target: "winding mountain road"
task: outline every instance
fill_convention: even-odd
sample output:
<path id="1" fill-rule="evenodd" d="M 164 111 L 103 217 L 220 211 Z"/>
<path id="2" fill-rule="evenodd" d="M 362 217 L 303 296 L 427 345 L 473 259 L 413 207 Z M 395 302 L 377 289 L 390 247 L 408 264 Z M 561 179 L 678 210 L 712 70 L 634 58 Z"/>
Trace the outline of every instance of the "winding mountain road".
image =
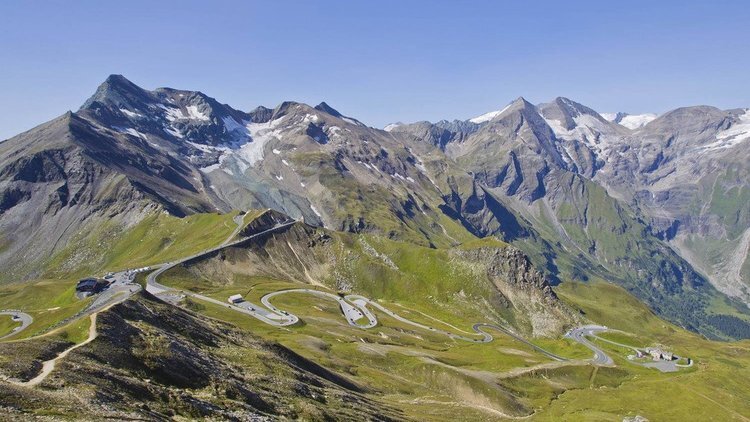
<path id="1" fill-rule="evenodd" d="M 157 278 L 166 271 L 186 262 L 206 256 L 228 247 L 239 245 L 249 240 L 293 225 L 297 221 L 288 221 L 278 224 L 271 228 L 235 241 L 231 241 L 239 231 L 242 221 L 235 220 L 239 228 L 221 245 L 178 260 L 154 266 L 156 270 L 147 275 L 146 290 L 150 293 L 174 303 L 174 298 L 184 295 L 205 301 L 249 315 L 267 324 L 279 327 L 291 326 L 299 322 L 299 317 L 278 308 L 271 303 L 271 299 L 280 295 L 295 293 L 312 295 L 336 301 L 349 325 L 363 329 L 374 328 L 378 321 L 368 305 L 403 323 L 432 332 L 441 334 L 453 339 L 476 343 L 490 343 L 494 338 L 486 329 L 494 329 L 507 335 L 556 361 L 567 361 L 567 359 L 545 350 L 522 337 L 508 328 L 493 324 L 477 323 L 472 328 L 480 338 L 461 335 L 426 325 L 401 316 L 369 298 L 358 295 L 342 296 L 318 290 L 304 288 L 283 290 L 269 293 L 260 298 L 262 306 L 246 301 L 235 303 L 224 302 L 193 292 L 178 290 L 158 283 Z M 72 351 L 93 341 L 97 337 L 96 320 L 98 312 L 125 300 L 140 290 L 140 287 L 132 283 L 133 270 L 115 274 L 115 281 L 110 288 L 99 294 L 89 306 L 77 316 L 90 315 L 91 321 L 88 338 L 84 342 L 74 345 L 60 353 L 57 357 L 44 362 L 41 373 L 27 382 L 10 381 L 18 385 L 33 387 L 41 383 L 54 369 L 57 363 Z M 594 351 L 593 363 L 599 365 L 613 365 L 612 359 L 585 338 L 607 329 L 599 326 L 585 326 L 571 330 L 566 336 Z M 0 315 L 7 314 L 21 321 L 21 326 L 3 338 L 16 334 L 30 325 L 33 320 L 31 316 L 19 311 L 7 310 L 0 311 Z"/>
<path id="2" fill-rule="evenodd" d="M 491 328 L 510 336 L 552 359 L 558 361 L 566 361 L 567 359 L 552 353 L 541 348 L 505 327 L 483 323 L 477 323 L 472 327 L 477 334 L 483 338 L 476 338 L 460 335 L 413 321 L 401 316 L 376 302 L 363 296 L 357 295 L 348 295 L 343 298 L 333 294 L 310 289 L 290 289 L 267 294 L 260 300 L 265 306 L 273 307 L 267 300 L 271 297 L 287 293 L 308 293 L 333 299 L 338 301 L 350 325 L 365 329 L 374 327 L 377 323 L 377 317 L 366 307 L 369 305 L 399 321 L 425 330 L 445 335 L 452 339 L 460 340 L 477 343 L 488 343 L 494 340 L 492 335 L 483 330 L 486 328 Z M 347 306 L 351 308 L 355 307 L 361 312 L 361 316 L 368 318 L 368 323 L 364 325 L 357 324 L 346 310 Z M 278 312 L 283 312 L 276 308 L 272 308 Z"/>
<path id="3" fill-rule="evenodd" d="M 536 351 L 556 361 L 569 361 L 567 359 L 545 350 L 505 327 L 483 323 L 474 324 L 473 329 L 481 338 L 464 336 L 423 324 L 401 316 L 369 298 L 358 295 L 350 295 L 342 296 L 318 290 L 304 288 L 283 290 L 269 293 L 260 298 L 262 307 L 247 301 L 236 303 L 223 302 L 194 292 L 178 290 L 158 283 L 157 278 L 166 271 L 188 261 L 200 258 L 228 247 L 239 245 L 253 238 L 288 227 L 297 221 L 286 221 L 271 228 L 235 241 L 231 241 L 240 231 L 242 220 L 234 219 L 239 228 L 224 242 L 218 246 L 176 261 L 154 266 L 155 270 L 147 276 L 146 290 L 154 295 L 176 304 L 174 298 L 182 295 L 196 298 L 249 315 L 267 324 L 280 327 L 292 326 L 299 321 L 299 317 L 278 308 L 271 303 L 270 299 L 283 294 L 298 293 L 313 295 L 336 301 L 349 325 L 363 329 L 374 328 L 378 322 L 377 317 L 367 308 L 370 306 L 399 321 L 425 330 L 441 334 L 453 339 L 476 343 L 489 343 L 495 338 L 485 329 L 493 329 L 499 331 L 532 348 Z M 122 302 L 140 290 L 132 281 L 134 273 L 139 271 L 129 270 L 115 274 L 115 282 L 104 292 L 98 295 L 88 307 L 75 317 L 89 315 L 91 322 L 88 338 L 81 343 L 73 345 L 54 358 L 43 362 L 42 371 L 35 377 L 25 382 L 8 380 L 17 385 L 33 387 L 44 381 L 54 369 L 57 363 L 74 350 L 88 344 L 97 337 L 96 323 L 98 312 Z M 582 344 L 594 352 L 592 364 L 609 366 L 615 363 L 603 351 L 587 340 L 585 336 L 594 336 L 599 332 L 605 331 L 606 327 L 589 325 L 573 329 L 564 336 Z M 0 315 L 10 315 L 21 322 L 21 326 L 0 339 L 15 335 L 30 325 L 34 321 L 31 316 L 20 311 L 12 310 L 0 311 Z M 359 323 L 364 318 L 367 323 Z"/>
<path id="4" fill-rule="evenodd" d="M 246 300 L 237 303 L 223 302 L 207 296 L 192 292 L 176 289 L 160 284 L 157 280 L 160 275 L 172 268 L 188 261 L 200 258 L 225 248 L 237 245 L 259 236 L 288 227 L 296 223 L 296 221 L 287 221 L 263 231 L 236 241 L 231 241 L 232 236 L 219 246 L 179 260 L 161 265 L 147 277 L 146 289 L 149 293 L 175 304 L 182 296 L 195 298 L 249 315 L 267 324 L 279 327 L 295 325 L 300 319 L 295 315 L 278 308 L 271 303 L 270 299 L 283 294 L 298 293 L 310 294 L 336 301 L 349 325 L 359 328 L 366 329 L 375 327 L 378 322 L 376 316 L 367 308 L 370 306 L 401 322 L 429 331 L 445 335 L 453 339 L 476 343 L 487 343 L 495 339 L 485 329 L 493 329 L 508 335 L 550 358 L 557 361 L 567 361 L 567 359 L 543 349 L 506 327 L 478 322 L 472 328 L 481 338 L 469 337 L 433 327 L 403 317 L 370 299 L 359 295 L 348 295 L 344 297 L 331 293 L 313 289 L 291 289 L 268 293 L 260 298 L 261 306 Z M 610 365 L 614 363 L 606 354 L 584 338 L 584 334 L 592 330 L 605 330 L 606 328 L 595 326 L 588 326 L 588 330 L 581 331 L 584 327 L 573 330 L 566 336 L 584 345 L 594 351 L 593 364 Z M 367 323 L 358 323 L 362 318 L 366 318 Z"/>
<path id="5" fill-rule="evenodd" d="M 331 293 L 318 290 L 301 288 L 283 290 L 269 293 L 260 298 L 261 306 L 245 300 L 238 303 L 225 303 L 209 297 L 188 291 L 179 291 L 179 293 L 238 311 L 254 317 L 270 325 L 281 327 L 293 325 L 299 321 L 299 317 L 295 315 L 280 309 L 271 303 L 270 299 L 282 295 L 296 293 L 308 294 L 333 300 L 337 302 L 348 324 L 358 328 L 367 329 L 375 327 L 378 322 L 377 317 L 368 309 L 368 305 L 401 322 L 429 331 L 445 335 L 452 339 L 476 343 L 489 343 L 495 338 L 484 330 L 493 329 L 508 335 L 550 358 L 557 361 L 567 361 L 567 359 L 543 349 L 507 328 L 501 326 L 483 323 L 474 324 L 473 329 L 482 338 L 468 337 L 419 323 L 401 316 L 376 302 L 363 296 L 357 295 L 348 295 L 344 297 Z M 160 270 L 150 274 L 147 290 L 163 296 L 173 294 L 178 291 L 157 283 L 155 278 L 166 270 Z M 362 318 L 366 318 L 367 323 L 358 323 Z"/>
<path id="6" fill-rule="evenodd" d="M 5 339 L 18 334 L 22 331 L 26 329 L 33 321 L 33 317 L 28 314 L 18 310 L 0 310 L 0 315 L 7 315 L 15 321 L 20 323 L 20 325 L 12 330 L 11 332 L 1 337 L 0 336 L 0 340 Z"/>
<path id="7" fill-rule="evenodd" d="M 319 290 L 309 289 L 289 289 L 266 294 L 261 299 L 261 303 L 267 308 L 276 313 L 287 317 L 291 316 L 299 320 L 299 318 L 277 308 L 269 302 L 271 298 L 279 295 L 291 293 L 302 293 L 309 294 L 333 300 L 337 302 L 349 325 L 360 328 L 374 328 L 377 324 L 377 318 L 366 308 L 357 303 L 350 303 L 341 296 Z M 364 317 L 369 321 L 363 325 L 356 322 Z"/>
<path id="8" fill-rule="evenodd" d="M 566 333 L 564 337 L 569 338 L 585 346 L 594 352 L 594 356 L 591 362 L 598 365 L 609 366 L 614 365 L 614 361 L 602 350 L 587 339 L 586 336 L 592 336 L 596 337 L 596 333 L 607 331 L 607 327 L 594 325 L 588 325 L 575 328 Z"/>
<path id="9" fill-rule="evenodd" d="M 294 219 L 277 225 L 271 228 L 235 241 L 231 241 L 231 237 L 218 246 L 175 261 L 155 266 L 159 268 L 147 276 L 147 282 L 146 289 L 148 292 L 157 296 L 167 293 L 174 293 L 176 290 L 158 283 L 157 279 L 160 275 L 176 266 L 191 260 L 197 259 L 226 248 L 238 245 L 244 243 L 253 238 L 288 227 L 296 223 Z M 206 298 L 204 296 L 182 292 L 200 298 Z M 225 305 L 225 303 L 220 304 Z"/>

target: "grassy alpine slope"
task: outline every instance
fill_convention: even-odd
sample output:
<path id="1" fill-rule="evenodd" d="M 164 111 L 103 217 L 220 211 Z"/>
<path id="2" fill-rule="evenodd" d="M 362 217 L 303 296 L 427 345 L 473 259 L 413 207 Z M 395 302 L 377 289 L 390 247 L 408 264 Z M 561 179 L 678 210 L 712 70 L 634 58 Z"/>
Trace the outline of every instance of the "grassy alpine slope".
<path id="1" fill-rule="evenodd" d="M 13 336 L 10 340 L 17 340 L 27 338 L 39 334 L 58 322 L 76 314 L 87 306 L 91 300 L 78 300 L 75 296 L 75 284 L 77 280 L 73 278 L 65 279 L 49 279 L 39 280 L 29 283 L 4 285 L 0 286 L 0 309 L 17 309 L 27 313 L 34 318 L 33 323 L 18 335 Z"/>
<path id="2" fill-rule="evenodd" d="M 493 322 L 512 327 L 549 351 L 570 358 L 571 362 L 554 362 L 511 337 L 493 331 L 494 342 L 474 345 L 402 323 L 374 309 L 380 324 L 366 331 L 347 325 L 334 301 L 298 293 L 274 297 L 274 305 L 303 318 L 297 326 L 281 330 L 223 307 L 191 298 L 183 304 L 198 324 L 231 327 L 233 337 L 276 344 L 362 388 L 363 399 L 395 418 L 426 420 L 482 420 L 531 416 L 535 420 L 617 420 L 638 414 L 654 420 L 686 420 L 696 417 L 742 420 L 749 410 L 750 389 L 741 382 L 750 363 L 750 342 L 714 343 L 662 320 L 622 288 L 602 282 L 581 283 L 565 282 L 554 288 L 561 302 L 551 301 L 527 273 L 525 283 L 510 285 L 505 279 L 512 268 L 497 268 L 487 263 L 513 257 L 507 244 L 492 238 L 470 240 L 458 246 L 433 249 L 372 234 L 341 233 L 300 225 L 164 273 L 161 283 L 221 300 L 237 292 L 256 304 L 265 293 L 299 287 L 320 289 L 331 292 L 350 291 L 376 299 L 385 307 L 411 320 L 466 336 L 475 322 Z M 236 228 L 232 215 L 209 214 L 183 219 L 160 215 L 142 221 L 134 234 L 119 236 L 94 265 L 130 265 L 136 267 L 188 255 L 224 241 Z M 596 368 L 585 362 L 591 351 L 559 336 L 567 327 L 587 320 L 627 332 L 611 338 L 641 347 L 662 343 L 677 354 L 695 358 L 695 365 L 675 373 L 663 373 L 629 363 L 622 348 L 599 342 L 618 364 L 616 368 Z M 28 309 L 36 321 L 21 339 L 84 305 L 72 298 L 73 281 L 60 278 L 27 285 L 5 285 L 0 292 L 0 307 Z M 127 322 L 145 337 L 129 346 L 136 359 L 145 359 L 151 370 L 128 364 L 109 380 L 113 389 L 130 377 L 146 377 L 163 364 L 176 365 L 186 357 L 165 345 L 179 339 L 149 319 Z M 281 360 L 260 367 L 257 360 L 267 353 L 219 340 L 202 344 L 194 352 L 214 362 L 239 368 L 244 377 L 262 374 L 274 383 L 287 383 L 291 372 Z M 88 320 L 80 320 L 44 339 L 6 343 L 0 367 L 5 374 L 23 374 L 34 359 L 85 337 Z M 322 407 L 298 392 L 278 401 L 276 411 L 293 417 L 322 418 L 324 414 L 344 416 L 351 409 L 342 401 L 332 400 Z M 144 318 L 131 312 L 178 312 L 137 297 L 105 313 L 104 318 Z M 173 408 L 183 417 L 197 417 L 202 413 L 194 407 L 174 406 L 129 390 L 119 399 L 123 407 L 145 401 L 156 409 Z M 51 377 L 45 386 L 58 394 L 81 394 L 86 384 L 64 369 Z M 185 393 L 220 406 L 235 406 L 234 400 L 198 384 L 180 387 Z M 48 406 L 34 411 L 61 416 L 68 414 L 64 404 L 51 399 Z M 105 336 L 68 357 L 78 363 L 89 348 L 100 348 L 112 340 Z M 159 389 L 173 382 L 157 377 L 148 388 Z M 245 225 L 260 213 L 247 214 Z M 14 354 L 23 350 L 29 357 L 22 359 Z M 6 401 L 21 397 L 9 392 Z M 105 365 L 98 370 L 116 371 Z"/>
<path id="3" fill-rule="evenodd" d="M 152 212 L 132 227 L 126 227 L 104 224 L 91 231 L 85 232 L 67 247 L 49 260 L 47 270 L 50 275 L 76 276 L 81 277 L 104 271 L 112 271 L 157 264 L 191 255 L 219 244 L 232 234 L 238 225 L 232 220 L 238 212 L 223 214 L 195 214 L 182 218 L 175 217 L 165 213 Z"/>
<path id="4" fill-rule="evenodd" d="M 22 309 L 34 318 L 33 324 L 13 339 L 20 339 L 32 336 L 79 312 L 87 306 L 90 300 L 81 301 L 75 298 L 75 285 L 79 278 L 90 276 L 103 276 L 105 272 L 141 267 L 160 263 L 190 255 L 217 245 L 227 239 L 238 227 L 233 220 L 237 213 L 226 214 L 196 214 L 182 219 L 161 213 L 153 213 L 131 228 L 104 226 L 94 231 L 88 232 L 74 243 L 49 260 L 44 278 L 23 283 L 0 284 L 0 309 Z M 258 211 L 247 212 L 246 222 L 259 215 Z"/>
<path id="5" fill-rule="evenodd" d="M 714 307 L 726 297 L 696 272 L 668 246 L 649 233 L 649 229 L 633 210 L 610 196 L 604 188 L 577 175 L 567 174 L 562 180 L 559 194 L 567 200 L 557 203 L 550 198 L 535 202 L 530 213 L 523 216 L 529 223 L 527 229 L 535 235 L 514 239 L 512 243 L 525 251 L 538 266 L 546 264 L 547 270 L 558 276 L 561 281 L 568 280 L 583 281 L 591 279 L 603 279 L 623 287 L 666 319 L 714 339 L 729 340 L 743 337 L 736 332 L 716 323 L 715 315 L 720 314 L 738 317 L 736 323 L 742 331 L 750 329 L 750 315 L 744 305 L 730 301 L 727 306 Z"/>
<path id="6" fill-rule="evenodd" d="M 302 317 L 301 326 L 280 331 L 249 317 L 197 299 L 191 306 L 199 312 L 279 342 L 312 360 L 380 393 L 385 400 L 411 417 L 423 420 L 446 420 L 460 416 L 470 421 L 534 414 L 534 420 L 617 420 L 638 414 L 654 420 L 689 420 L 695 416 L 725 419 L 740 418 L 750 410 L 746 404 L 750 391 L 741 381 L 731 382 L 731 388 L 721 387 L 719 380 L 731 377 L 734 371 L 750 362 L 750 342 L 725 343 L 711 342 L 662 320 L 622 288 L 601 282 L 581 283 L 568 282 L 554 288 L 561 299 L 573 309 L 580 310 L 588 320 L 628 332 L 612 338 L 640 347 L 662 344 L 679 355 L 693 357 L 695 365 L 675 373 L 663 373 L 627 362 L 626 351 L 603 342 L 599 345 L 615 358 L 617 368 L 598 368 L 579 363 L 556 365 L 518 342 L 496 332 L 496 341 L 485 345 L 461 343 L 401 323 L 376 311 L 380 324 L 372 330 L 360 330 L 346 325 L 335 302 L 302 294 L 283 295 L 273 299 L 273 305 Z M 415 248 L 377 237 L 334 234 L 348 238 L 326 248 L 339 251 L 336 257 L 325 254 L 334 264 L 330 272 L 343 274 L 359 288 L 356 280 L 384 277 L 391 281 L 388 288 L 377 283 L 363 282 L 370 290 L 364 294 L 381 298 L 380 303 L 410 319 L 457 332 L 470 331 L 471 324 L 492 317 L 478 299 L 492 290 L 492 285 L 476 275 L 468 285 L 457 269 L 466 264 L 449 259 L 446 251 Z M 268 266 L 255 273 L 234 273 L 226 268 L 244 268 L 242 251 L 228 252 L 221 257 L 186 268 L 179 268 L 165 274 L 164 283 L 222 300 L 237 292 L 256 304 L 268 292 L 300 287 L 305 280 L 270 278 Z M 539 345 L 575 360 L 589 357 L 590 351 L 565 340 L 555 337 L 534 339 Z M 282 260 L 280 247 L 296 233 L 262 245 L 271 260 Z M 483 246 L 505 247 L 501 242 L 482 240 L 461 248 L 471 249 Z M 335 292 L 336 280 L 320 278 L 318 289 Z M 513 322 L 510 311 L 495 313 L 496 321 Z M 305 262 L 309 274 L 317 274 L 312 262 Z M 370 275 L 360 275 L 358 268 L 371 268 Z M 370 248 L 361 247 L 364 240 Z"/>
<path id="7" fill-rule="evenodd" d="M 652 420 L 747 420 L 750 414 L 750 386 L 745 381 L 750 374 L 750 340 L 726 343 L 707 340 L 658 318 L 640 302 L 619 287 L 600 282 L 590 284 L 566 283 L 556 288 L 561 298 L 572 306 L 580 309 L 594 321 L 632 334 L 634 339 L 618 338 L 630 344 L 641 347 L 659 344 L 664 345 L 679 355 L 692 357 L 695 366 L 673 373 L 663 373 L 634 365 L 623 358 L 623 351 L 604 342 L 597 343 L 613 356 L 618 367 L 629 372 L 629 378 L 615 389 L 590 389 L 565 392 L 539 414 L 539 420 L 620 420 L 624 416 L 642 415 Z"/>

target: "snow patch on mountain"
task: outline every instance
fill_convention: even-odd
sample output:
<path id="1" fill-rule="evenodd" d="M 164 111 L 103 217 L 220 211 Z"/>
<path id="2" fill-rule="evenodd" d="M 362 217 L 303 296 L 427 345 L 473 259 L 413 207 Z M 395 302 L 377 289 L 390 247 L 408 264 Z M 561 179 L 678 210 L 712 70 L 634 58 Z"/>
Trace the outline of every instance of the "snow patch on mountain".
<path id="1" fill-rule="evenodd" d="M 141 118 L 145 117 L 143 115 L 136 112 L 131 111 L 123 108 L 118 109 L 124 114 L 130 118 Z"/>
<path id="2" fill-rule="evenodd" d="M 177 107 L 167 106 L 163 104 L 156 104 L 156 106 L 166 111 L 166 119 L 171 122 L 179 120 L 187 120 L 206 121 L 210 121 L 209 116 L 202 112 L 198 110 L 198 106 L 191 105 L 186 107 L 187 115 L 181 109 Z"/>
<path id="3" fill-rule="evenodd" d="M 222 121 L 228 133 L 229 132 L 239 132 L 247 134 L 248 132 L 246 126 L 240 124 L 237 120 L 230 116 L 222 117 Z"/>
<path id="4" fill-rule="evenodd" d="M 320 212 L 311 204 L 310 205 L 310 209 L 320 218 L 322 218 L 322 216 Z"/>
<path id="5" fill-rule="evenodd" d="M 212 152 L 217 150 L 220 148 L 211 146 L 188 141 L 189 142 L 185 142 L 195 148 L 204 152 Z"/>
<path id="6" fill-rule="evenodd" d="M 644 126 L 655 119 L 656 119 L 657 115 L 655 114 L 648 113 L 646 114 L 632 115 L 628 115 L 624 117 L 617 123 L 632 130 L 638 129 Z"/>
<path id="7" fill-rule="evenodd" d="M 658 115 L 653 113 L 635 114 L 635 115 L 619 112 L 621 113 L 599 113 L 605 120 L 619 124 L 629 129 L 634 130 L 639 129 L 652 121 L 658 117 Z"/>
<path id="8" fill-rule="evenodd" d="M 186 107 L 187 113 L 188 111 L 188 115 L 187 117 L 192 120 L 194 120 L 209 121 L 210 119 L 207 115 L 202 112 L 198 110 L 197 106 L 191 105 Z"/>
<path id="9" fill-rule="evenodd" d="M 281 134 L 280 130 L 276 128 L 282 119 L 278 119 L 263 123 L 248 123 L 246 127 L 250 134 L 252 140 L 240 147 L 237 153 L 241 158 L 251 166 L 264 158 L 264 147 L 270 140 L 279 138 Z"/>
<path id="10" fill-rule="evenodd" d="M 699 150 L 703 152 L 713 151 L 723 149 L 731 148 L 741 143 L 750 138 L 750 109 L 746 109 L 744 113 L 738 117 L 737 122 L 727 129 L 717 134 L 714 142 L 700 147 Z"/>
<path id="11" fill-rule="evenodd" d="M 207 166 L 200 168 L 203 173 L 209 173 L 215 170 L 220 169 L 228 157 L 229 158 L 231 155 L 231 150 L 229 147 L 215 146 L 206 145 L 192 142 L 186 142 L 200 151 L 207 152 L 213 152 L 220 151 L 221 153 L 219 156 L 217 163 Z"/>
<path id="12" fill-rule="evenodd" d="M 222 163 L 219 163 L 200 168 L 200 171 L 207 174 L 211 172 L 220 168 L 220 164 Z"/>
<path id="13" fill-rule="evenodd" d="M 588 114 L 580 114 L 574 117 L 575 127 L 569 130 L 559 121 L 554 119 L 543 118 L 554 133 L 556 138 L 562 140 L 578 140 L 592 146 L 594 146 L 614 139 L 607 135 L 612 135 L 611 128 L 595 116 Z"/>
<path id="14" fill-rule="evenodd" d="M 178 130 L 170 126 L 164 127 L 164 129 L 167 133 L 168 133 L 177 138 L 184 138 L 184 134 L 183 134 Z"/>
<path id="15" fill-rule="evenodd" d="M 485 122 L 489 121 L 500 115 L 508 109 L 512 104 L 508 104 L 507 106 L 500 110 L 494 111 L 489 112 L 473 118 L 468 121 L 479 124 Z"/>
<path id="16" fill-rule="evenodd" d="M 129 134 L 129 135 L 146 140 L 147 140 L 147 138 L 145 134 L 133 128 L 125 128 L 114 126 L 113 127 L 114 129 L 121 133 Z"/>
<path id="17" fill-rule="evenodd" d="M 616 147 L 623 138 L 614 132 L 611 127 L 596 116 L 589 114 L 580 114 L 572 118 L 576 124 L 572 129 L 568 130 L 560 121 L 543 117 L 547 124 L 552 130 L 557 141 L 556 147 L 562 158 L 567 164 L 572 165 L 577 164 L 575 158 L 578 154 L 576 147 L 577 142 L 583 143 L 587 147 L 601 157 L 607 157 L 611 152 L 616 150 Z"/>
<path id="18" fill-rule="evenodd" d="M 361 123 L 354 119 L 347 117 L 343 116 L 340 118 L 347 122 L 354 125 L 361 125 Z"/>
<path id="19" fill-rule="evenodd" d="M 162 104 L 156 104 L 156 106 L 165 110 L 166 114 L 166 119 L 170 122 L 174 122 L 181 119 L 184 119 L 185 117 L 181 110 L 176 107 L 169 107 Z"/>
<path id="20" fill-rule="evenodd" d="M 200 168 L 202 172 L 209 173 L 218 169 L 226 170 L 227 159 L 241 174 L 263 159 L 265 146 L 268 142 L 281 136 L 281 129 L 277 128 L 283 118 L 263 123 L 244 122 L 244 126 L 231 117 L 225 117 L 221 119 L 228 132 L 234 134 L 234 139 L 223 145 L 209 145 L 192 142 L 186 142 L 197 149 L 207 153 L 220 152 L 217 163 Z M 279 154 L 282 152 L 274 148 L 273 154 Z M 231 175 L 235 172 L 226 172 Z"/>
<path id="21" fill-rule="evenodd" d="M 337 126 L 332 126 L 328 127 L 324 130 L 329 139 L 336 141 L 342 138 L 341 131 L 343 130 L 339 127 Z"/>

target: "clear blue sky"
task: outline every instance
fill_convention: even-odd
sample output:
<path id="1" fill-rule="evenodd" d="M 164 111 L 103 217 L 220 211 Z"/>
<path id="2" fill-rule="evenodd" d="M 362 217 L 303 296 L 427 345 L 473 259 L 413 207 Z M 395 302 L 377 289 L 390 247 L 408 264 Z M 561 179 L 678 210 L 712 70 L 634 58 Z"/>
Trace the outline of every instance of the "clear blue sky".
<path id="1" fill-rule="evenodd" d="M 110 73 L 121 73 L 145 89 L 163 86 L 199 90 L 244 111 L 261 104 L 271 107 L 286 99 L 316 104 L 322 100 L 370 125 L 381 127 L 389 122 L 467 118 L 499 108 L 520 95 L 536 103 L 564 95 L 600 111 L 660 112 L 683 105 L 710 104 L 723 108 L 750 107 L 750 8 L 745 1 L 711 1 L 687 6 L 688 1 L 639 2 L 617 1 L 466 1 L 233 1 L 0 1 L 0 140 L 78 107 Z"/>

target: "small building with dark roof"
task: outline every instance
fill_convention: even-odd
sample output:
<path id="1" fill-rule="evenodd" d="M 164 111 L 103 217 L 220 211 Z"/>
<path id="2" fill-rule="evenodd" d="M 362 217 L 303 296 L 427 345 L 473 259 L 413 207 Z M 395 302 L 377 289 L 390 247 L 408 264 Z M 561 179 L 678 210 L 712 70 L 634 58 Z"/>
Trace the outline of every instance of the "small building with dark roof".
<path id="1" fill-rule="evenodd" d="M 106 287 L 108 283 L 104 280 L 100 280 L 95 278 L 87 278 L 79 281 L 76 286 L 76 292 L 97 293 L 102 291 Z"/>

